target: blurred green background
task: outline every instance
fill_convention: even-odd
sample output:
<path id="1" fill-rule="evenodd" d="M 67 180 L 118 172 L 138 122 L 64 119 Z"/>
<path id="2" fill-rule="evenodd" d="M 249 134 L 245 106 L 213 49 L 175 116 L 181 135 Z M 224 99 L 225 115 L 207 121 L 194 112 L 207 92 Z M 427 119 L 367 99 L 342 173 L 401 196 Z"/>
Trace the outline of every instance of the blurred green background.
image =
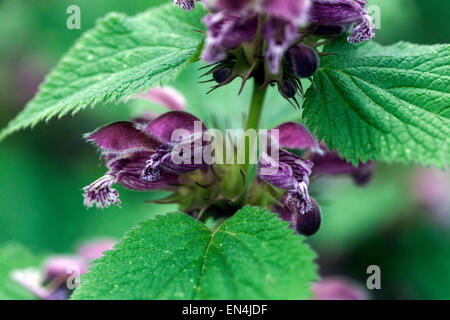
<path id="1" fill-rule="evenodd" d="M 383 289 L 369 292 L 371 298 L 450 299 L 450 175 L 436 170 L 380 163 L 378 167 L 373 184 L 363 189 L 355 187 L 348 178 L 328 178 L 313 184 L 313 191 L 322 207 L 324 216 L 323 227 L 319 233 L 308 240 L 319 253 L 320 271 L 322 275 L 342 275 L 358 281 L 364 286 L 367 278 L 366 267 L 373 264 L 381 266 Z M 7 243 L 20 243 L 35 254 L 72 252 L 77 245 L 88 239 L 108 236 L 119 238 L 137 222 L 153 215 L 175 210 L 174 206 L 163 206 L 144 203 L 162 196 L 160 192 L 141 193 L 129 191 L 119 187 L 123 208 L 95 209 L 87 210 L 83 207 L 81 188 L 104 174 L 95 149 L 81 140 L 82 134 L 113 121 L 127 119 L 143 108 L 156 106 L 135 102 L 129 104 L 100 106 L 80 113 L 75 118 L 67 117 L 11 136 L 0 144 L 0 246 Z M 33 96 L 39 83 L 65 52 L 83 32 L 93 27 L 96 19 L 111 11 L 118 11 L 132 14 L 170 0 L 136 0 L 132 1 L 110 0 L 1 0 L 0 5 L 0 126 L 4 127 L 24 106 Z M 448 16 L 450 1 L 434 0 L 369 0 L 369 5 L 377 5 L 381 10 L 381 29 L 377 31 L 377 42 L 389 44 L 402 40 L 423 44 L 448 43 L 450 27 Z M 248 87 L 241 97 L 236 97 L 237 83 L 205 96 L 208 86 L 196 84 L 200 64 L 196 64 L 183 73 L 173 85 L 186 96 L 190 110 L 207 122 L 229 127 L 241 127 L 249 100 Z M 268 128 L 283 120 L 299 119 L 299 114 L 274 92 L 270 92 L 264 115 L 264 123 Z M 74 3 L 81 7 L 82 30 L 67 30 L 66 25 L 66 8 Z M 0 270 L 13 266 L 6 261 L 0 261 Z"/>

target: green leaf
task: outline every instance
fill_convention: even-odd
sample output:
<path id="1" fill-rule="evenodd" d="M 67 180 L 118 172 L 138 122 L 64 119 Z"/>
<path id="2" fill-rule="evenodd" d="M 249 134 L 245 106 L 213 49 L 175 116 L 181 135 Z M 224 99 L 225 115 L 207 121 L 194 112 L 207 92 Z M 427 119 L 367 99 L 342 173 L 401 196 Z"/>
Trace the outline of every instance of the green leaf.
<path id="1" fill-rule="evenodd" d="M 73 299 L 301 299 L 310 297 L 310 283 L 316 280 L 316 267 L 313 261 L 315 254 L 302 242 L 303 237 L 294 235 L 288 224 L 266 210 L 255 207 L 245 207 L 216 229 L 212 230 L 189 216 L 181 213 L 176 213 L 143 222 L 127 234 L 125 238 L 111 251 L 106 252 L 104 257 L 100 258 L 82 279 L 82 285 L 74 294 Z"/>
<path id="2" fill-rule="evenodd" d="M 44 259 L 41 257 L 37 257 L 33 255 L 21 245 L 15 244 L 8 244 L 0 247 L 0 300 L 26 300 L 36 298 L 31 293 L 11 279 L 11 273 L 15 270 L 40 267 L 39 266 Z"/>
<path id="3" fill-rule="evenodd" d="M 384 47 L 372 42 L 358 47 L 351 45 L 340 39 L 327 46 L 324 51 L 338 54 L 322 58 L 321 67 L 314 79 L 315 88 L 311 87 L 307 93 L 304 108 L 304 115 L 307 126 L 328 144 L 329 148 L 337 148 L 341 155 L 356 164 L 358 160 L 381 160 L 390 162 L 415 163 L 444 167 L 450 158 L 450 45 L 419 46 L 403 42 L 392 46 Z"/>
<path id="4" fill-rule="evenodd" d="M 112 13 L 99 20 L 96 27 L 85 34 L 66 55 L 41 86 L 38 94 L 14 120 L 0 133 L 0 140 L 18 130 L 36 125 L 40 121 L 63 116 L 70 112 L 73 114 L 87 107 L 99 103 L 116 102 L 157 85 L 166 83 L 174 79 L 181 70 L 197 59 L 203 36 L 195 30 L 203 30 L 201 18 L 206 12 L 200 7 L 189 14 L 180 9 L 168 4 L 147 11 L 134 17 L 128 17 L 124 14 Z"/>

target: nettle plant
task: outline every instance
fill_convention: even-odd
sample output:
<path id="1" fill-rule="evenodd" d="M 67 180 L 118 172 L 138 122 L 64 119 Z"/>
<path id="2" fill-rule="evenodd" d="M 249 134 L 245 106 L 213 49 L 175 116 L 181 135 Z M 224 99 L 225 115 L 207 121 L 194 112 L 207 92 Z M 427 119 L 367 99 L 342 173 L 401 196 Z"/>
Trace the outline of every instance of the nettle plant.
<path id="1" fill-rule="evenodd" d="M 146 114 L 137 119 L 109 124 L 86 135 L 85 139 L 98 147 L 107 169 L 105 175 L 84 188 L 84 204 L 88 207 L 106 208 L 111 205 L 120 205 L 119 193 L 112 185 L 117 184 L 132 190 L 168 190 L 172 194 L 159 202 L 178 203 L 180 211 L 141 222 L 110 251 L 96 261 L 82 278 L 82 284 L 71 297 L 75 299 L 302 299 L 311 297 L 311 284 L 318 280 L 314 253 L 304 241 L 304 237 L 316 233 L 321 223 L 321 205 L 309 195 L 310 183 L 324 175 L 348 174 L 359 186 L 369 183 L 375 161 L 445 167 L 450 156 L 450 67 L 450 45 L 423 46 L 403 42 L 385 47 L 373 42 L 375 32 L 372 18 L 366 13 L 366 0 L 234 0 L 175 0 L 173 4 L 159 6 L 133 17 L 112 13 L 99 21 L 96 27 L 81 38 L 49 75 L 37 95 L 19 116 L 2 131 L 0 138 L 53 117 L 66 115 L 100 103 L 119 102 L 139 94 L 150 95 L 173 110 L 158 116 Z M 176 93 L 160 87 L 173 81 L 182 70 L 197 60 L 203 61 L 204 77 L 214 84 L 212 90 L 219 89 L 237 78 L 242 78 L 242 87 L 253 82 L 253 91 L 245 129 L 258 131 L 266 93 L 274 89 L 298 111 L 295 121 L 280 123 L 267 133 L 270 147 L 258 153 L 256 163 L 249 162 L 251 147 L 244 146 L 245 163 L 174 161 L 173 153 L 181 147 L 184 159 L 191 160 L 211 150 L 207 138 L 210 124 L 183 110 Z M 232 149 L 240 151 L 242 146 L 233 144 Z M 185 134 L 173 136 L 181 128 Z"/>

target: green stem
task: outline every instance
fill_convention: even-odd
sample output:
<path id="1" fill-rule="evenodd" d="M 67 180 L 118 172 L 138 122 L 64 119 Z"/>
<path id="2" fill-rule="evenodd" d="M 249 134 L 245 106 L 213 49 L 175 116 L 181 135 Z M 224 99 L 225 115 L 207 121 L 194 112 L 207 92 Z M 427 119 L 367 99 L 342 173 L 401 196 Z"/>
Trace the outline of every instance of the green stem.
<path id="1" fill-rule="evenodd" d="M 267 88 L 261 89 L 261 84 L 255 81 L 253 91 L 251 103 L 247 121 L 246 126 L 246 130 L 252 129 L 257 131 L 259 128 L 262 112 L 267 91 Z M 243 193 L 243 197 L 247 197 L 246 196 L 251 184 L 253 181 L 256 174 L 256 165 L 249 163 L 250 157 L 250 146 L 244 142 L 245 148 L 245 165 L 243 166 L 243 170 L 246 174 L 246 181 L 245 192 Z"/>
<path id="2" fill-rule="evenodd" d="M 246 126 L 246 130 L 251 129 L 258 130 L 263 108 L 265 98 L 267 90 L 267 87 L 261 90 L 260 87 L 261 84 L 255 82 L 254 85 L 252 98 L 248 117 Z"/>

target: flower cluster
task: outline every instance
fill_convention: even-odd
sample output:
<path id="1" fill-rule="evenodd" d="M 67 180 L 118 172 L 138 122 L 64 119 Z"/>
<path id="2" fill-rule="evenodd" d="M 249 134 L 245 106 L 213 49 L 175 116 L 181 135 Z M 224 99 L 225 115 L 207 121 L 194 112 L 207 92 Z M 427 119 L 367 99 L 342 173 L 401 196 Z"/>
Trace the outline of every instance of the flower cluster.
<path id="1" fill-rule="evenodd" d="M 300 79 L 312 77 L 320 65 L 318 55 L 325 54 L 316 50 L 323 42 L 318 42 L 317 38 L 343 34 L 355 25 L 348 38 L 349 43 L 357 44 L 375 37 L 375 29 L 371 18 L 365 8 L 367 0 L 205 0 L 199 0 L 212 12 L 202 20 L 207 28 L 205 44 L 202 55 L 202 60 L 213 65 L 217 64 L 211 73 L 215 73 L 213 79 L 219 83 L 214 89 L 233 80 L 239 76 L 245 81 L 250 77 L 254 77 L 265 85 L 277 84 L 281 95 L 288 99 L 293 99 L 298 91 L 303 92 Z M 193 10 L 194 0 L 174 0 L 174 4 L 186 10 Z"/>
<path id="2" fill-rule="evenodd" d="M 183 211 L 198 219 L 210 216 L 222 218 L 231 214 L 246 204 L 268 207 L 278 214 L 282 220 L 288 221 L 293 229 L 304 235 L 313 235 L 321 225 L 321 211 L 317 202 L 309 194 L 310 181 L 324 175 L 348 174 L 359 185 L 363 185 L 370 181 L 374 165 L 370 162 L 356 167 L 340 158 L 336 151 L 330 151 L 325 145 L 318 142 L 304 126 L 295 122 L 286 122 L 269 131 L 267 135 L 268 147 L 261 151 L 257 164 L 257 179 L 250 183 L 250 188 L 244 188 L 246 177 L 240 166 L 212 160 L 205 158 L 223 138 L 213 142 L 214 138 L 204 124 L 196 117 L 184 111 L 184 99 L 178 92 L 164 88 L 154 88 L 144 95 L 139 96 L 166 106 L 170 111 L 159 116 L 148 113 L 131 121 L 116 122 L 103 127 L 85 136 L 86 140 L 97 146 L 108 170 L 101 178 L 84 188 L 84 204 L 88 207 L 104 208 L 112 205 L 120 205 L 119 194 L 112 186 L 116 183 L 126 188 L 139 191 L 160 190 L 172 191 L 168 198 L 157 200 L 163 203 L 177 203 Z M 233 156 L 240 147 L 232 142 Z"/>
<path id="3" fill-rule="evenodd" d="M 116 122 L 101 128 L 85 136 L 86 140 L 93 143 L 99 148 L 108 170 L 103 176 L 88 186 L 84 188 L 84 204 L 88 207 L 95 205 L 99 208 L 109 207 L 111 203 L 120 206 L 119 193 L 111 187 L 116 183 L 132 190 L 143 191 L 156 190 L 172 190 L 180 183 L 179 179 L 181 175 L 194 171 L 204 166 L 202 163 L 198 164 L 193 161 L 188 164 L 174 162 L 171 155 L 173 149 L 182 146 L 186 146 L 193 149 L 190 157 L 194 158 L 197 152 L 202 152 L 203 144 L 197 148 L 194 133 L 199 131 L 196 127 L 201 121 L 194 116 L 183 111 L 171 111 L 160 116 L 153 120 L 139 119 L 133 122 Z M 200 132 L 205 131 L 207 127 L 200 125 Z M 174 136 L 178 136 L 176 140 L 172 140 Z"/>

